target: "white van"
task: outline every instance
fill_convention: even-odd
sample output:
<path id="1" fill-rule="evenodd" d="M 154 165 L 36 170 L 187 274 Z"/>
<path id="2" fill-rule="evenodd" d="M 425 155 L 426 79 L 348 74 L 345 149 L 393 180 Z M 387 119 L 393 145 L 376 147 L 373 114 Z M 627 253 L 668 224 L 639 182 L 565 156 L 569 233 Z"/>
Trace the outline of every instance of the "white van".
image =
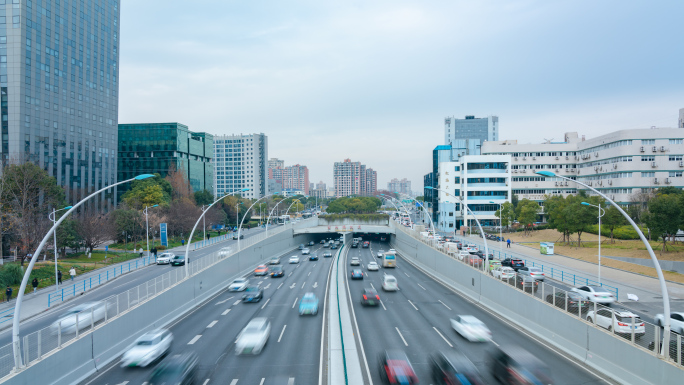
<path id="1" fill-rule="evenodd" d="M 398 284 L 396 278 L 392 275 L 384 275 L 382 285 L 382 289 L 386 291 L 394 291 L 398 290 Z"/>
<path id="2" fill-rule="evenodd" d="M 474 253 L 478 251 L 479 251 L 479 249 L 477 245 L 473 244 L 468 244 L 462 248 L 464 250 L 470 253 Z"/>

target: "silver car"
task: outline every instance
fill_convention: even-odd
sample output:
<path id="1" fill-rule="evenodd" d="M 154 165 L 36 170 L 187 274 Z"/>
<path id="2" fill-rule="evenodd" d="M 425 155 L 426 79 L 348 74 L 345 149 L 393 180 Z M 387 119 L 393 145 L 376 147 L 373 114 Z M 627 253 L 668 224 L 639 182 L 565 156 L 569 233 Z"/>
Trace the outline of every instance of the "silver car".
<path id="1" fill-rule="evenodd" d="M 170 264 L 171 259 L 175 256 L 175 254 L 171 252 L 164 252 L 166 253 L 158 254 L 156 262 L 159 266 L 161 264 Z"/>
<path id="2" fill-rule="evenodd" d="M 251 320 L 238 336 L 236 342 L 236 346 L 235 351 L 236 355 L 247 354 L 255 355 L 261 353 L 270 335 L 271 325 L 267 318 L 259 317 Z"/>
<path id="3" fill-rule="evenodd" d="M 87 302 L 71 308 L 60 316 L 50 327 L 52 333 L 57 334 L 61 329 L 61 333 L 66 334 L 75 333 L 77 329 L 80 330 L 88 328 L 93 324 L 97 323 L 105 318 L 105 302 Z"/>
<path id="4" fill-rule="evenodd" d="M 309 248 L 305 248 L 301 250 L 303 256 L 304 255 L 308 255 L 310 254 L 310 250 Z"/>
<path id="5" fill-rule="evenodd" d="M 167 330 L 157 329 L 144 334 L 133 343 L 122 357 L 121 362 L 121 367 L 145 367 L 166 355 L 170 350 L 173 339 L 171 332 Z"/>
<path id="6" fill-rule="evenodd" d="M 218 256 L 221 257 L 226 257 L 231 254 L 232 250 L 232 248 L 230 247 L 222 247 L 218 252 Z"/>

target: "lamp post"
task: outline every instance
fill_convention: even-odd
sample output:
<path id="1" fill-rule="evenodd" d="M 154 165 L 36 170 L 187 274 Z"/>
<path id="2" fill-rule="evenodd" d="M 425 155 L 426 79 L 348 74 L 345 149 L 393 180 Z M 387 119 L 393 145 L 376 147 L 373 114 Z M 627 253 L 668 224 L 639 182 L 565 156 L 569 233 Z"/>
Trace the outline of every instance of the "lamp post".
<path id="1" fill-rule="evenodd" d="M 437 235 L 436 229 L 434 225 L 434 223 L 430 214 L 428 212 L 428 217 L 430 221 L 430 223 L 432 227 L 433 232 L 433 236 L 432 241 L 434 241 L 434 236 Z M 406 196 L 408 197 L 415 202 L 416 202 L 422 207 L 424 211 L 426 211 L 425 208 L 421 202 L 407 195 Z M 396 193 L 399 194 L 401 193 Z M 404 195 L 406 194 L 401 194 Z"/>
<path id="2" fill-rule="evenodd" d="M 291 207 L 296 203 L 300 203 L 302 202 L 298 199 L 293 199 L 292 203 L 290 205 L 286 211 L 284 215 L 287 215 Z"/>
<path id="3" fill-rule="evenodd" d="M 281 199 L 273 208 L 270 212 L 266 222 L 266 226 L 265 231 L 266 235 L 265 236 L 267 237 L 268 228 L 270 221 L 271 216 L 278 206 L 278 205 L 284 201 L 284 199 Z"/>
<path id="4" fill-rule="evenodd" d="M 502 215 L 503 217 L 502 208 L 502 203 L 498 203 L 499 207 L 499 211 L 500 215 L 499 214 L 500 224 L 500 241 L 499 239 L 500 247 L 500 253 L 499 258 L 501 258 L 502 248 L 502 244 L 503 240 L 502 235 Z M 490 202 L 488 203 L 494 204 L 498 204 L 490 200 Z"/>
<path id="5" fill-rule="evenodd" d="M 203 241 L 207 240 L 206 239 L 206 226 L 205 217 L 206 216 L 202 215 L 203 225 Z M 201 207 L 201 211 L 204 213 L 206 204 L 203 204 Z"/>
<path id="6" fill-rule="evenodd" d="M 50 236 L 54 233 L 59 224 L 70 214 L 85 202 L 103 192 L 115 186 L 130 182 L 136 180 L 142 180 L 155 176 L 150 174 L 142 174 L 130 179 L 115 183 L 105 187 L 91 194 L 74 205 L 58 220 L 54 223 L 52 227 L 44 237 L 32 257 L 23 276 L 16 300 L 13 318 L 12 340 L 15 366 L 15 370 L 20 370 L 23 366 L 21 357 L 20 338 L 19 340 L 21 304 L 23 300 L 23 296 L 27 286 L 30 274 L 38 257 Z"/>
<path id="7" fill-rule="evenodd" d="M 144 212 L 146 220 L 146 236 L 147 250 L 147 254 L 148 260 L 150 255 L 149 238 L 149 231 L 148 212 L 148 208 L 158 207 L 159 206 L 157 203 L 156 205 L 150 206 L 146 206 L 144 210 Z"/>
<path id="8" fill-rule="evenodd" d="M 243 202 L 237 202 L 236 205 L 236 227 L 238 224 L 239 220 L 239 216 L 238 209 L 239 205 L 243 204 Z M 239 242 L 239 239 L 238 240 Z"/>
<path id="9" fill-rule="evenodd" d="M 240 222 L 240 224 L 238 228 L 238 250 L 240 250 L 240 240 L 241 228 L 245 218 L 247 216 L 254 205 L 263 199 L 273 195 L 276 195 L 274 194 L 268 194 L 256 200 L 247 210 L 247 211 Z"/>
<path id="10" fill-rule="evenodd" d="M 58 251 L 57 247 L 56 230 L 53 235 L 54 239 L 54 246 L 55 268 L 55 284 L 56 292 L 58 289 L 58 282 L 59 284 L 58 276 L 57 255 Z M 56 219 L 56 212 L 64 210 L 67 210 L 72 208 L 72 206 L 67 206 L 63 208 L 58 210 L 53 209 L 52 213 L 49 214 L 49 219 L 53 221 L 53 226 L 55 225 Z"/>
<path id="11" fill-rule="evenodd" d="M 587 202 L 581 202 L 582 206 L 583 205 L 594 207 L 599 209 L 598 222 L 598 283 L 601 287 L 601 230 L 601 219 L 605 214 L 605 210 L 599 205 L 594 205 Z"/>
<path id="12" fill-rule="evenodd" d="M 388 196 L 384 194 L 379 194 L 385 199 L 387 199 L 394 205 L 398 212 L 400 212 L 401 211 L 398 206 L 395 205 L 397 204 L 394 204 L 393 200 L 397 198 L 392 197 L 386 198 L 383 197 L 388 197 Z M 402 206 L 402 207 L 409 217 L 409 221 L 411 221 L 410 214 L 406 207 L 400 202 L 400 203 Z"/>
<path id="13" fill-rule="evenodd" d="M 582 182 L 553 173 L 549 171 L 538 171 L 535 173 L 547 177 L 554 177 L 559 178 L 576 183 L 594 192 L 609 202 L 624 216 L 633 227 L 646 247 L 656 270 L 660 285 L 665 317 L 663 321 L 664 325 L 663 342 L 660 354 L 668 358 L 669 354 L 669 341 L 671 325 L 669 316 L 670 312 L 670 308 L 669 297 L 663 273 L 660 265 L 649 243 L 641 230 L 626 212 L 618 205 L 604 194 Z"/>

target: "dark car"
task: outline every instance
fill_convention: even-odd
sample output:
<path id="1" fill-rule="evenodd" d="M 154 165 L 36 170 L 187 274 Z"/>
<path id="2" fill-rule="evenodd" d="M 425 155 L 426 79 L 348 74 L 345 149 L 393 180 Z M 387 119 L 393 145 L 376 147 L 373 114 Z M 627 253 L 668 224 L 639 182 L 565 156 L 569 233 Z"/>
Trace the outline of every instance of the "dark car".
<path id="1" fill-rule="evenodd" d="M 271 270 L 270 274 L 272 278 L 281 277 L 285 276 L 284 275 L 284 270 L 282 266 L 280 265 L 276 265 L 271 267 Z"/>
<path id="2" fill-rule="evenodd" d="M 567 292 L 567 305 L 568 311 L 577 312 L 580 307 L 585 310 L 589 310 L 588 309 L 590 302 L 585 301 L 583 297 L 573 292 Z M 552 303 L 556 306 L 565 309 L 566 303 L 566 291 L 559 291 L 555 293 L 555 301 L 554 299 L 554 295 L 550 294 L 546 296 L 546 300 L 548 303 Z"/>
<path id="3" fill-rule="evenodd" d="M 173 266 L 176 266 L 185 265 L 186 261 L 185 256 L 183 255 L 176 255 L 170 260 L 170 264 Z"/>
<path id="4" fill-rule="evenodd" d="M 196 354 L 192 352 L 179 354 L 169 357 L 159 364 L 153 371 L 147 382 L 148 385 L 177 384 L 188 385 L 194 383 L 197 371 L 198 362 L 198 358 Z"/>
<path id="5" fill-rule="evenodd" d="M 330 248 L 333 249 L 337 249 L 337 245 L 336 244 L 332 244 Z"/>
<path id="6" fill-rule="evenodd" d="M 553 384 L 548 368 L 544 363 L 527 351 L 519 347 L 494 347 L 490 354 L 490 365 L 491 375 L 503 384 Z"/>
<path id="7" fill-rule="evenodd" d="M 412 366 L 407 356 L 403 351 L 395 350 L 389 350 L 381 354 L 379 359 L 380 363 L 380 376 L 384 384 L 402 384 L 411 385 L 418 384 L 418 379 Z"/>
<path id="8" fill-rule="evenodd" d="M 362 270 L 358 269 L 355 269 L 351 271 L 351 279 L 363 279 L 363 274 Z"/>
<path id="9" fill-rule="evenodd" d="M 539 282 L 534 278 L 528 275 L 518 273 L 514 280 L 509 280 L 509 284 L 514 284 L 517 288 L 531 293 L 533 292 L 536 293 L 538 289 Z"/>
<path id="10" fill-rule="evenodd" d="M 369 248 L 370 246 L 370 242 L 368 241 L 366 241 L 364 242 L 362 247 L 365 248 Z"/>
<path id="11" fill-rule="evenodd" d="M 516 273 L 518 269 L 525 266 L 525 262 L 520 259 L 516 258 L 506 258 L 501 262 L 502 266 L 504 266 L 511 267 Z"/>
<path id="12" fill-rule="evenodd" d="M 456 351 L 446 351 L 433 354 L 430 361 L 432 370 L 433 383 L 440 385 L 464 385 L 468 384 L 477 385 L 482 385 L 486 384 L 475 366 L 463 353 Z"/>
<path id="13" fill-rule="evenodd" d="M 365 306 L 378 306 L 380 302 L 380 299 L 378 294 L 375 290 L 367 288 L 364 288 L 362 294 L 361 304 Z"/>
<path id="14" fill-rule="evenodd" d="M 315 254 L 313 254 L 309 256 L 309 260 L 312 261 L 318 261 L 319 259 L 319 257 Z"/>
<path id="15" fill-rule="evenodd" d="M 332 257 L 332 253 L 330 252 L 324 252 L 323 255 L 324 258 Z"/>
<path id="16" fill-rule="evenodd" d="M 353 243 L 352 243 L 351 247 L 354 248 L 358 248 L 358 244 L 359 243 L 355 242 Z"/>
<path id="17" fill-rule="evenodd" d="M 330 244 L 326 242 L 323 247 L 326 248 L 330 248 Z"/>
<path id="18" fill-rule="evenodd" d="M 233 240 L 237 240 L 238 238 L 238 237 L 237 233 L 235 233 L 232 238 Z M 240 234 L 239 238 L 242 239 L 244 239 L 244 234 Z"/>
<path id="19" fill-rule="evenodd" d="M 263 290 L 258 286 L 248 286 L 245 290 L 242 298 L 243 302 L 259 302 L 263 297 Z"/>

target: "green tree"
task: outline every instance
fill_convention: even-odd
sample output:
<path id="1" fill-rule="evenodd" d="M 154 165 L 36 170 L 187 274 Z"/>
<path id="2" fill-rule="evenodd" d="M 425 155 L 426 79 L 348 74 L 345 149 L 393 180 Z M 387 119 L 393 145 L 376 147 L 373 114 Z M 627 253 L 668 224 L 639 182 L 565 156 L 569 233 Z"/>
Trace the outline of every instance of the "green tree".
<path id="1" fill-rule="evenodd" d="M 125 208 L 121 208 L 112 212 L 114 222 L 114 226 L 117 238 L 125 242 L 127 236 L 134 242 L 141 238 L 144 230 L 144 216 L 140 210 L 137 210 Z"/>
<path id="2" fill-rule="evenodd" d="M 628 224 L 626 219 L 615 206 L 611 205 L 605 209 L 605 213 L 601 220 L 603 225 L 609 228 L 610 234 L 611 243 L 614 243 L 614 229 L 621 226 Z"/>
<path id="3" fill-rule="evenodd" d="M 513 208 L 517 210 L 517 207 L 519 200 L 518 196 L 515 194 L 513 194 L 512 197 L 511 202 L 513 206 Z"/>
<path id="4" fill-rule="evenodd" d="M 577 196 L 569 196 L 566 198 L 567 204 L 564 210 L 568 223 L 568 231 L 571 233 L 578 233 L 578 239 L 577 246 L 581 248 L 581 235 L 588 230 L 589 226 L 598 223 L 598 209 L 590 206 L 582 205 L 581 202 L 586 202 L 596 205 L 603 204 L 602 199 L 596 196 L 592 197 L 588 197 L 582 189 Z"/>
<path id="5" fill-rule="evenodd" d="M 57 243 L 58 251 L 62 256 L 66 256 L 66 248 L 70 248 L 76 250 L 78 250 L 82 244 L 82 240 L 78 233 L 78 221 L 72 218 L 67 218 L 57 227 Z M 54 247 L 54 242 L 48 243 Z M 58 213 L 58 219 L 59 217 L 61 213 Z"/>
<path id="6" fill-rule="evenodd" d="M 166 206 L 170 203 L 173 190 L 169 181 L 163 178 L 156 172 L 155 177 L 142 180 L 136 180 L 131 183 L 131 189 L 122 196 L 122 201 L 126 203 L 128 207 L 140 210 L 146 206 L 151 206 L 157 204 L 161 206 Z"/>
<path id="7" fill-rule="evenodd" d="M 201 206 L 204 205 L 208 205 L 213 203 L 215 199 L 212 193 L 205 189 L 204 190 L 198 191 L 194 193 L 194 196 L 196 204 Z"/>
<path id="8" fill-rule="evenodd" d="M 526 235 L 529 234 L 532 224 L 536 221 L 538 212 L 540 208 L 538 203 L 527 199 L 522 199 L 518 204 L 516 209 L 516 213 L 517 219 L 520 223 L 524 227 Z"/>
<path id="9" fill-rule="evenodd" d="M 511 202 L 506 202 L 501 205 L 500 210 L 495 211 L 495 215 L 500 218 L 502 227 L 509 227 L 515 218 L 515 211 Z"/>
<path id="10" fill-rule="evenodd" d="M 658 235 L 663 239 L 663 244 L 661 252 L 666 250 L 666 244 L 668 236 L 675 235 L 680 227 L 682 210 L 681 203 L 678 195 L 671 194 L 659 195 L 649 201 L 648 206 L 648 210 L 643 216 L 644 222 L 653 233 Z"/>
<path id="11" fill-rule="evenodd" d="M 562 196 L 547 196 L 547 197 L 544 203 L 544 209 L 547 216 L 547 221 L 550 227 L 557 230 L 563 234 L 563 242 L 570 243 L 570 228 L 568 219 L 565 213 L 568 202 L 566 198 Z"/>

